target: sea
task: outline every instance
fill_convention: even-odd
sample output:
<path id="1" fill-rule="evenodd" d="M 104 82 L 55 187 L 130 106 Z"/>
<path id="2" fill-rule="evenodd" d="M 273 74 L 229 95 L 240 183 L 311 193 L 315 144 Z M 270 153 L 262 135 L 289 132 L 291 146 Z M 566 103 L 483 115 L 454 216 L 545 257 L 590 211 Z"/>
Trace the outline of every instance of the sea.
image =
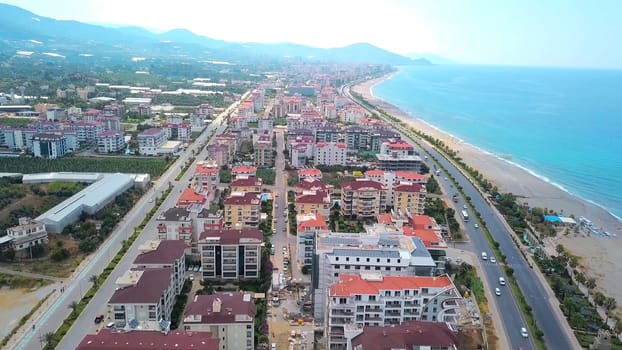
<path id="1" fill-rule="evenodd" d="M 466 65 L 403 66 L 391 77 L 372 88 L 373 94 L 431 125 L 461 140 L 522 168 L 564 190 L 602 207 L 620 219 L 622 213 L 622 70 L 515 67 Z"/>

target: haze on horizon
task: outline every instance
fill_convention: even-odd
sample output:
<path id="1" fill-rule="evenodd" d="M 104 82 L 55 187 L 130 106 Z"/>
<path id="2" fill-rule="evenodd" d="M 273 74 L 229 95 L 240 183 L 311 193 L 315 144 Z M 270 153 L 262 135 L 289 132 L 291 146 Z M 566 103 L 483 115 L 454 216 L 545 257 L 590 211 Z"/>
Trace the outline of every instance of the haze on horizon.
<path id="1" fill-rule="evenodd" d="M 434 53 L 461 63 L 530 66 L 622 68 L 622 20 L 622 1 L 606 0 L 595 2 L 576 0 L 508 0 L 436 1 L 414 0 L 358 1 L 317 0 L 310 3 L 281 0 L 250 1 L 246 0 L 211 1 L 201 4 L 191 0 L 178 0 L 174 2 L 103 0 L 4 0 L 3 2 L 21 7 L 42 16 L 98 24 L 110 24 L 138 26 L 157 32 L 180 28 L 187 29 L 197 34 L 233 42 L 258 42 L 265 43 L 288 42 L 324 48 L 345 46 L 353 43 L 366 42 L 400 54 L 419 53 Z"/>

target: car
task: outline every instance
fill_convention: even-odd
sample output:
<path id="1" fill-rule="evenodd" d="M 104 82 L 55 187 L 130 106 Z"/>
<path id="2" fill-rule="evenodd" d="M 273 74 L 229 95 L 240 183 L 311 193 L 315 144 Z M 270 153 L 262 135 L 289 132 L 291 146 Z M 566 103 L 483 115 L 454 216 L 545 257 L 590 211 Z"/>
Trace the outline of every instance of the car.
<path id="1" fill-rule="evenodd" d="M 94 322 L 97 324 L 101 323 L 104 319 L 105 316 L 102 314 L 100 314 L 95 317 Z"/>
<path id="2" fill-rule="evenodd" d="M 520 333 L 523 338 L 527 338 L 528 336 L 528 332 L 526 328 L 525 327 L 521 327 L 520 332 Z"/>
<path id="3" fill-rule="evenodd" d="M 463 205 L 463 209 L 467 209 L 467 205 L 465 205 L 467 204 Z"/>
<path id="4" fill-rule="evenodd" d="M 476 229 L 480 227 L 479 226 L 476 222 L 474 225 L 474 226 Z"/>
<path id="5" fill-rule="evenodd" d="M 496 258 L 495 257 L 491 257 L 490 260 L 491 263 L 496 263 Z"/>
<path id="6" fill-rule="evenodd" d="M 115 322 L 110 322 L 105 326 L 108 328 L 115 328 L 116 325 Z"/>
<path id="7" fill-rule="evenodd" d="M 498 282 L 499 280 L 499 284 L 503 286 L 504 285 L 506 284 L 504 277 L 499 277 Z"/>
<path id="8" fill-rule="evenodd" d="M 499 288 L 497 288 L 499 287 L 495 288 L 495 294 L 498 296 L 502 295 L 501 294 L 501 292 Z"/>
<path id="9" fill-rule="evenodd" d="M 194 280 L 194 274 L 190 274 L 189 276 L 189 280 L 192 281 Z"/>
<path id="10" fill-rule="evenodd" d="M 276 350 L 277 348 L 276 343 L 272 343 L 271 346 L 271 350 Z"/>

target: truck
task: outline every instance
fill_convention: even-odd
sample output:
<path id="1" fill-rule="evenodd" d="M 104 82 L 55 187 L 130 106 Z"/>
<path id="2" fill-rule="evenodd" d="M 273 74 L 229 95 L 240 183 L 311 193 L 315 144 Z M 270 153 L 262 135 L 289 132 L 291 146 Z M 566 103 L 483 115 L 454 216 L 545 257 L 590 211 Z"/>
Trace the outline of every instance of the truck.
<path id="1" fill-rule="evenodd" d="M 274 268 L 272 274 L 272 291 L 274 292 L 278 292 L 280 289 L 280 277 L 279 273 L 278 268 Z"/>

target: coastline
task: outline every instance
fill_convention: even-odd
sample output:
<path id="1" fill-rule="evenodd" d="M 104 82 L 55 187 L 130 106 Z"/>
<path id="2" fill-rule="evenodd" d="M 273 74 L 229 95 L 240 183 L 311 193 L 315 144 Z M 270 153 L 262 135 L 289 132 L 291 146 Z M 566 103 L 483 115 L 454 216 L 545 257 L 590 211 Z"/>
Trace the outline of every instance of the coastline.
<path id="1" fill-rule="evenodd" d="M 587 274 L 597 278 L 599 287 L 608 295 L 614 296 L 620 305 L 622 301 L 622 272 L 615 267 L 622 266 L 622 256 L 617 256 L 617 252 L 622 245 L 622 222 L 612 214 L 597 204 L 573 194 L 533 171 L 461 140 L 453 135 L 430 124 L 373 95 L 372 89 L 376 85 L 392 77 L 395 72 L 381 77 L 363 82 L 352 87 L 352 90 L 362 95 L 367 101 L 414 128 L 441 140 L 451 148 L 459 153 L 466 163 L 480 171 L 503 192 L 510 192 L 518 196 L 521 203 L 526 203 L 532 207 L 550 208 L 556 211 L 563 210 L 566 215 L 573 214 L 577 217 L 582 216 L 588 218 L 598 227 L 619 236 L 614 238 L 596 236 L 586 237 L 573 231 L 567 235 L 544 239 L 548 249 L 554 251 L 556 244 L 562 244 L 571 252 L 581 257 L 580 265 Z"/>

